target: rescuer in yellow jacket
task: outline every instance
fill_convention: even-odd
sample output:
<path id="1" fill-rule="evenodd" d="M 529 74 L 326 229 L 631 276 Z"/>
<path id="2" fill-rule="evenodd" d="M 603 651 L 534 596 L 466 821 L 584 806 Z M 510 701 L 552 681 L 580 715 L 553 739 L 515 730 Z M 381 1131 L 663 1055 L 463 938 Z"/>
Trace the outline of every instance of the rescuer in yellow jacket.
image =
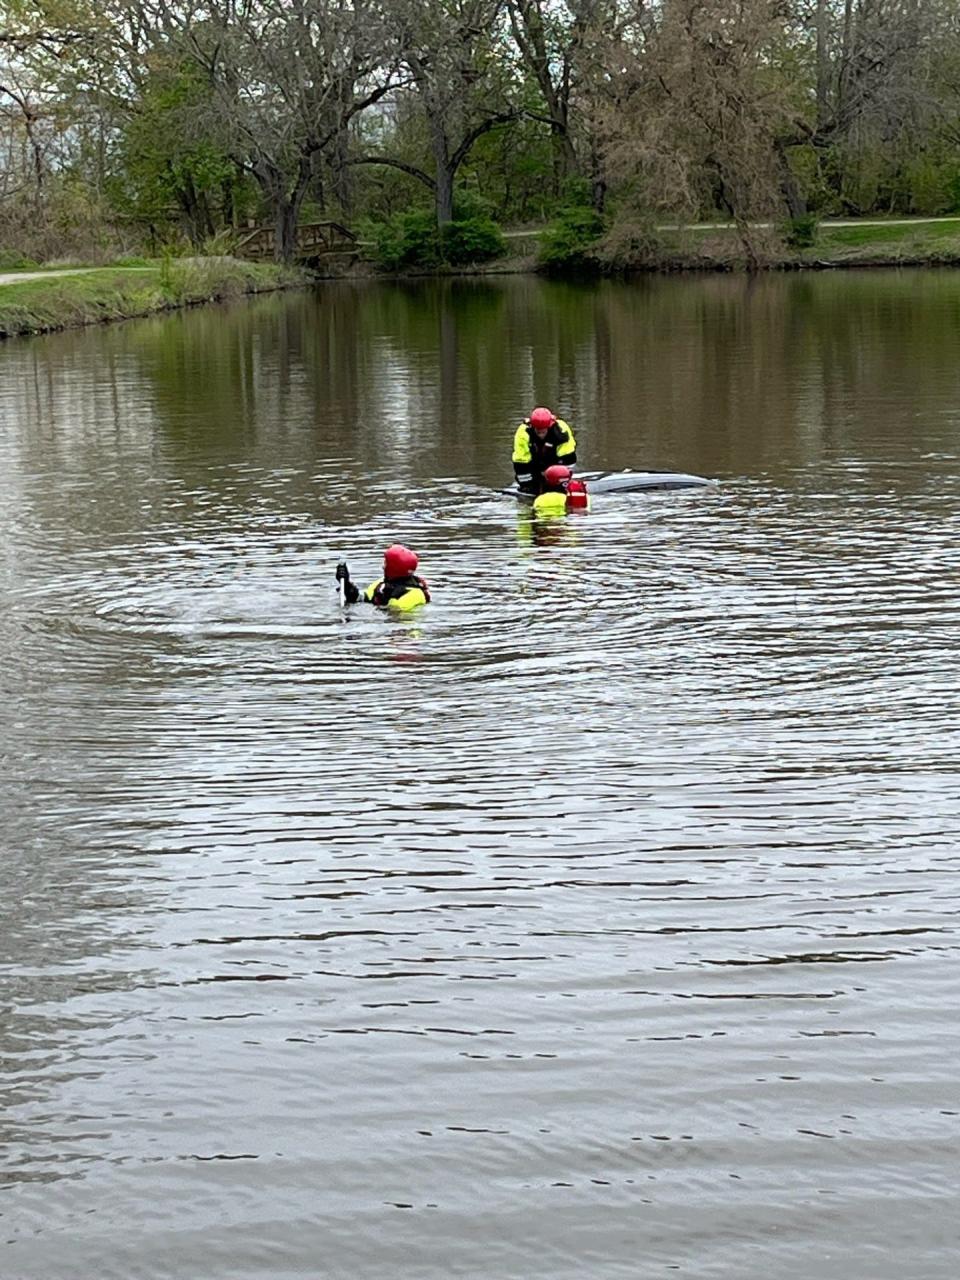
<path id="1" fill-rule="evenodd" d="M 576 462 L 576 444 L 572 430 L 566 422 L 556 417 L 550 409 L 538 406 L 517 429 L 514 438 L 512 459 L 518 488 L 525 492 L 537 494 L 543 490 L 543 474 L 548 467 L 556 463 L 571 466 Z"/>
<path id="2" fill-rule="evenodd" d="M 590 502 L 585 481 L 574 478 L 570 468 L 564 465 L 554 464 L 546 469 L 543 475 L 543 490 L 534 500 L 532 506 L 535 515 L 562 515 L 575 510 L 588 511 Z"/>
<path id="3" fill-rule="evenodd" d="M 399 544 L 393 544 L 384 551 L 382 578 L 368 586 L 363 592 L 351 581 L 348 566 L 342 561 L 337 565 L 336 578 L 342 589 L 341 603 L 351 604 L 363 601 L 394 611 L 408 611 L 430 602 L 430 593 L 426 582 L 414 572 L 418 564 L 418 557 L 414 552 Z"/>

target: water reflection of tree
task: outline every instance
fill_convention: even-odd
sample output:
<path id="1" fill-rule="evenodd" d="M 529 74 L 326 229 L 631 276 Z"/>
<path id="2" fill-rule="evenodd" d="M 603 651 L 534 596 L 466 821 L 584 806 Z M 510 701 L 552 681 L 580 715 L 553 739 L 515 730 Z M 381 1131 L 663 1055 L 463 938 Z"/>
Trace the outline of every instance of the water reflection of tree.
<path id="1" fill-rule="evenodd" d="M 45 340 L 9 362 L 6 383 L 11 411 L 36 425 L 22 445 L 33 452 L 31 466 L 68 472 L 86 468 L 104 480 L 102 505 L 95 485 L 58 494 L 63 519 L 92 530 L 137 520 L 138 510 L 154 501 L 158 474 L 186 487 L 209 484 L 215 468 L 232 468 L 235 503 L 257 502 L 257 476 L 285 468 L 291 473 L 286 492 L 272 497 L 299 510 L 315 509 L 319 476 L 336 475 L 352 488 L 393 478 L 414 490 L 435 476 L 500 485 L 508 479 L 511 431 L 535 402 L 546 402 L 571 419 L 586 467 L 654 466 L 724 474 L 752 474 L 815 461 L 837 448 L 852 448 L 876 426 L 866 407 L 879 398 L 903 417 L 918 360 L 949 368 L 960 324 L 948 279 L 931 272 L 914 279 L 879 271 L 868 276 L 662 277 L 596 284 L 555 283 L 526 277 L 382 282 L 333 282 L 317 289 Z M 944 378 L 944 405 L 952 405 L 952 384 Z"/>
<path id="2" fill-rule="evenodd" d="M 960 316 L 949 307 L 943 282 L 928 274 L 908 289 L 902 277 L 883 272 L 865 276 L 802 276 L 653 278 L 604 288 L 595 294 L 595 374 L 585 454 L 607 466 L 651 466 L 748 475 L 816 462 L 834 448 L 853 447 L 877 425 L 866 407 L 880 397 L 888 407 L 902 399 L 914 380 L 917 361 L 937 351 L 944 362 L 960 328 Z"/>

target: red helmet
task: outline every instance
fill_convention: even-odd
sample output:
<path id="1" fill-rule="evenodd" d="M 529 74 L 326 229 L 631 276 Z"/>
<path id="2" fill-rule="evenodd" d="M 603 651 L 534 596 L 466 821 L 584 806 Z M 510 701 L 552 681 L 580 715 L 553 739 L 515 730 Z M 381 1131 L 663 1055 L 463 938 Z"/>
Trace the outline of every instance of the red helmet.
<path id="1" fill-rule="evenodd" d="M 541 431 L 545 431 L 555 424 L 556 418 L 552 411 L 544 407 L 537 407 L 531 412 L 529 420 L 530 424 L 536 430 Z"/>
<path id="2" fill-rule="evenodd" d="M 416 554 L 401 544 L 393 544 L 384 551 L 383 564 L 385 578 L 400 578 L 414 572 L 418 564 L 418 558 Z"/>
<path id="3" fill-rule="evenodd" d="M 543 473 L 543 478 L 547 485 L 553 488 L 558 488 L 570 481 L 572 476 L 570 468 L 561 464 L 553 464 L 545 469 Z"/>

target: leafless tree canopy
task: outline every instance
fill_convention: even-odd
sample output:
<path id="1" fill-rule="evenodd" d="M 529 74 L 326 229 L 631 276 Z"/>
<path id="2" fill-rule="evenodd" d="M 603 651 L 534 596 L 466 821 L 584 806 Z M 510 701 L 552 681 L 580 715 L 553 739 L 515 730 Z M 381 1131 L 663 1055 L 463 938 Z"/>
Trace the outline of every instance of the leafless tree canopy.
<path id="1" fill-rule="evenodd" d="M 343 215 L 402 200 L 430 200 L 440 226 L 453 218 L 455 185 L 466 178 L 504 218 L 529 216 L 571 196 L 683 219 L 725 213 L 746 233 L 758 220 L 801 215 L 810 207 L 845 212 L 954 208 L 960 200 L 960 9 L 955 0 L 203 0 L 7 0 L 0 25 L 0 230 L 28 217 L 38 226 L 72 194 L 92 216 L 110 217 L 110 207 L 178 209 L 197 238 L 238 217 L 240 196 L 274 221 L 278 257 L 288 257 L 306 200 Z"/>

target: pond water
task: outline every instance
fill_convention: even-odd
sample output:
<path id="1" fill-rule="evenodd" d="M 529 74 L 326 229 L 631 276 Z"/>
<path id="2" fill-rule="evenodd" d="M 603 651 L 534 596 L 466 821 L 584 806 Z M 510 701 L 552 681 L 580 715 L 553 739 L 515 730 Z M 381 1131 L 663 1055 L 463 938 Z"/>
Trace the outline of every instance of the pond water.
<path id="1" fill-rule="evenodd" d="M 683 1274 L 702 1280 L 955 1280 L 960 1239 L 957 575 L 960 528 L 960 274 L 903 272 L 664 279 L 581 287 L 521 278 L 351 285 L 7 344 L 0 349 L 0 806 L 0 1273 L 8 1280 L 290 1280 L 294 1277 L 562 1280 Z M 503 496 L 515 423 L 542 402 L 573 424 L 585 466 L 683 469 L 719 480 L 710 490 L 597 498 L 589 515 L 539 524 Z M 399 619 L 338 605 L 332 571 L 341 553 L 365 583 L 394 539 L 415 547 L 435 597 L 428 609 Z"/>

